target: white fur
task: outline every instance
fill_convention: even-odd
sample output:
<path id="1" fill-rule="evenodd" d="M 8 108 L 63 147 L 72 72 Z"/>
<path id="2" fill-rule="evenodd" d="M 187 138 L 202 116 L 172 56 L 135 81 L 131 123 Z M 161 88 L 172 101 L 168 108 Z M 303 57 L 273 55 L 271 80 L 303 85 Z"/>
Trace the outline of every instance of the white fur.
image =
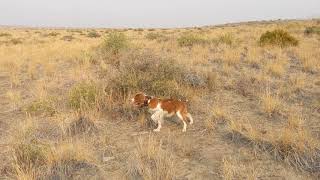
<path id="1" fill-rule="evenodd" d="M 186 128 L 187 126 L 182 115 L 181 114 L 179 110 L 177 113 L 177 116 L 182 120 L 183 124 L 183 130 L 181 131 L 186 132 Z"/>
<path id="2" fill-rule="evenodd" d="M 190 122 L 189 124 L 191 124 L 189 125 L 193 124 L 193 119 L 190 113 L 187 113 L 187 117 L 189 118 Z"/>
<path id="3" fill-rule="evenodd" d="M 161 103 L 158 103 L 156 107 L 152 109 L 150 108 L 149 107 L 149 112 L 152 113 L 151 118 L 156 124 L 157 122 L 157 128 L 152 131 L 159 132 L 162 127 L 162 123 L 163 123 L 165 117 L 172 117 L 176 113 L 169 113 L 161 108 Z M 182 121 L 183 123 L 183 127 L 182 131 L 185 132 L 186 132 L 187 125 L 184 118 L 182 116 L 180 111 L 179 110 L 176 114 Z M 190 119 L 190 124 L 193 124 L 193 119 L 190 113 L 188 113 L 186 117 Z M 148 100 L 148 103 L 150 103 L 150 100 Z"/>

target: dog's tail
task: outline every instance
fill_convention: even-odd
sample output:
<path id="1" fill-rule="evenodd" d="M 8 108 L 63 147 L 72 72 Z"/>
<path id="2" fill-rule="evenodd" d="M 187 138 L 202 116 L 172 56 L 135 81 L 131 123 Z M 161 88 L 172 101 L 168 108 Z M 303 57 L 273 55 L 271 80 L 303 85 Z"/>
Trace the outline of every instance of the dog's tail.
<path id="1" fill-rule="evenodd" d="M 193 124 L 193 119 L 190 113 L 186 113 L 188 114 L 186 115 L 189 119 L 190 120 L 190 124 Z"/>

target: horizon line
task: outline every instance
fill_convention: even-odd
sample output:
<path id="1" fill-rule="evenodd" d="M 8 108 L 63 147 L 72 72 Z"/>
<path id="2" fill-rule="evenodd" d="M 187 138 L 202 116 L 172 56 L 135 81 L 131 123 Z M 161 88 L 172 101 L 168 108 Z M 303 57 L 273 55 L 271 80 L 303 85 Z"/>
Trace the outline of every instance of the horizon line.
<path id="1" fill-rule="evenodd" d="M 289 18 L 281 19 L 283 18 L 275 19 L 256 20 L 242 21 L 229 22 L 223 23 L 212 24 L 193 26 L 184 26 L 178 27 L 180 26 L 174 27 L 130 27 L 126 26 L 120 27 L 103 27 L 95 26 L 97 27 L 85 26 L 44 26 L 24 25 L 1 25 L 0 23 L 0 29 L 3 28 L 19 28 L 24 29 L 22 28 L 39 29 L 181 29 L 190 28 L 213 27 L 238 25 L 242 24 L 251 23 L 264 23 L 280 21 L 293 21 L 314 20 L 320 20 L 320 16 L 314 16 L 316 17 L 300 18 Z"/>

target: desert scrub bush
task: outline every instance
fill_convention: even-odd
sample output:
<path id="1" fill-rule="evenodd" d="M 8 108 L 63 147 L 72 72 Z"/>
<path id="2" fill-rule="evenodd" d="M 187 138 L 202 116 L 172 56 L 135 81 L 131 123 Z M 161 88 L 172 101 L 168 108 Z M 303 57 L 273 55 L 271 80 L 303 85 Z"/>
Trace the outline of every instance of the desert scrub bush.
<path id="1" fill-rule="evenodd" d="M 138 29 L 134 29 L 133 31 L 142 32 L 145 30 L 142 28 L 136 28 Z"/>
<path id="2" fill-rule="evenodd" d="M 109 34 L 108 34 L 104 41 L 102 45 L 103 50 L 110 52 L 115 55 L 119 53 L 122 50 L 126 49 L 128 46 L 128 41 L 126 36 L 125 35 L 125 34 L 117 32 L 113 32 Z"/>
<path id="3" fill-rule="evenodd" d="M 234 44 L 235 41 L 233 36 L 231 35 L 233 34 L 228 33 L 226 34 L 220 35 L 218 38 L 217 42 L 221 44 L 225 44 L 230 46 Z"/>
<path id="4" fill-rule="evenodd" d="M 196 73 L 191 71 L 186 73 L 183 76 L 183 81 L 186 85 L 187 84 L 192 87 L 205 87 L 207 83 L 206 80 L 206 78 L 202 75 L 201 75 L 198 73 Z"/>
<path id="5" fill-rule="evenodd" d="M 165 37 L 162 35 L 163 34 L 152 32 L 148 33 L 145 37 L 146 39 L 150 40 L 154 40 Z"/>
<path id="6" fill-rule="evenodd" d="M 259 42 L 260 46 L 265 46 L 269 45 L 283 47 L 293 46 L 297 46 L 299 43 L 299 41 L 294 37 L 287 32 L 283 30 L 279 29 L 277 29 L 273 31 L 268 31 L 264 33 L 260 36 Z"/>
<path id="7" fill-rule="evenodd" d="M 317 34 L 320 35 L 320 27 L 313 26 L 311 27 L 306 27 L 304 31 L 304 34 L 307 35 Z"/>
<path id="8" fill-rule="evenodd" d="M 143 91 L 154 95 L 163 96 L 172 96 L 176 97 L 184 94 L 180 91 L 179 93 L 185 72 L 182 66 L 178 65 L 171 59 L 157 56 L 152 53 L 148 51 L 141 51 L 139 52 L 133 52 L 124 57 L 120 60 L 122 64 L 121 65 L 119 71 L 119 75 L 112 79 L 112 83 L 109 84 L 109 88 L 113 89 L 120 94 L 125 95 L 132 91 Z"/>
<path id="9" fill-rule="evenodd" d="M 72 35 L 66 35 L 62 37 L 61 40 L 66 41 L 71 41 L 75 39 Z"/>
<path id="10" fill-rule="evenodd" d="M 55 107 L 55 103 L 56 99 L 52 97 L 52 98 L 43 99 L 39 99 L 32 102 L 28 105 L 26 106 L 25 111 L 30 114 L 39 114 L 48 115 L 52 116 L 53 115 L 57 112 Z"/>
<path id="11" fill-rule="evenodd" d="M 155 31 L 157 30 L 152 28 L 147 30 L 149 31 L 152 32 L 150 31 Z"/>
<path id="12" fill-rule="evenodd" d="M 191 47 L 197 44 L 204 45 L 204 44 L 208 44 L 209 42 L 208 40 L 204 38 L 194 34 L 188 33 L 186 34 L 185 34 L 181 36 L 177 39 L 177 41 L 179 45 L 179 46 L 184 47 Z"/>
<path id="13" fill-rule="evenodd" d="M 51 32 L 47 34 L 44 34 L 44 37 L 51 36 L 51 37 L 55 37 L 61 34 L 57 32 Z"/>
<path id="14" fill-rule="evenodd" d="M 83 31 L 79 29 L 70 29 L 72 30 L 68 30 L 67 32 L 76 33 L 80 34 L 84 32 Z"/>
<path id="15" fill-rule="evenodd" d="M 18 38 L 14 38 L 10 40 L 9 43 L 14 45 L 21 44 L 23 43 L 22 39 Z"/>
<path id="16" fill-rule="evenodd" d="M 94 31 L 90 31 L 87 36 L 87 37 L 92 38 L 97 38 L 102 36 L 98 33 Z"/>
<path id="17" fill-rule="evenodd" d="M 99 87 L 96 83 L 92 82 L 80 82 L 72 87 L 69 92 L 68 103 L 71 108 L 75 110 L 82 110 L 91 109 L 95 107 L 98 108 L 99 106 L 101 95 L 102 93 Z"/>
<path id="18" fill-rule="evenodd" d="M 15 160 L 16 164 L 16 166 L 20 169 L 27 171 L 31 168 L 36 167 L 36 168 L 44 165 L 47 163 L 46 152 L 47 154 L 49 150 L 49 146 L 46 145 L 39 142 L 38 143 L 36 139 L 32 141 L 27 143 L 21 143 L 14 145 L 13 150 L 13 156 Z"/>
<path id="19" fill-rule="evenodd" d="M 4 33 L 0 33 L 0 37 L 8 37 L 13 36 L 9 33 L 2 32 Z"/>

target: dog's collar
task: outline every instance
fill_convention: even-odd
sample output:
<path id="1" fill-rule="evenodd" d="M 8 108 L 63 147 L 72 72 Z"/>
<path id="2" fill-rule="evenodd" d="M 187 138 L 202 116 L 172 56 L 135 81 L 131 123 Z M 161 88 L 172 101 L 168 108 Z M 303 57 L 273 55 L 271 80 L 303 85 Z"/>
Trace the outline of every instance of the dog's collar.
<path id="1" fill-rule="evenodd" d="M 148 106 L 150 98 L 151 100 L 152 98 L 152 96 L 146 96 L 145 100 L 144 101 L 144 106 Z"/>

